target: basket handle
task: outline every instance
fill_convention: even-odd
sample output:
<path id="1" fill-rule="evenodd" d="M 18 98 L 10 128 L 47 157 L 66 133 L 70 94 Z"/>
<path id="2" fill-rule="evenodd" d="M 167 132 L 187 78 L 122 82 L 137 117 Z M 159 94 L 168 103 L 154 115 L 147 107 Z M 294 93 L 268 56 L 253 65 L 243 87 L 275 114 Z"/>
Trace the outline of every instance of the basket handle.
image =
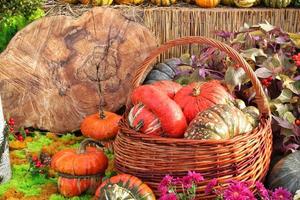
<path id="1" fill-rule="evenodd" d="M 176 39 L 175 40 L 171 40 L 163 44 L 159 47 L 152 51 L 150 54 L 137 69 L 134 76 L 132 83 L 132 88 L 136 88 L 143 82 L 146 77 L 147 73 L 152 69 L 151 63 L 153 63 L 160 54 L 164 52 L 173 47 L 181 45 L 194 44 L 192 43 L 208 45 L 216 48 L 228 54 L 228 56 L 232 58 L 238 65 L 238 66 L 243 68 L 245 72 L 250 79 L 256 92 L 256 96 L 255 98 L 260 114 L 266 117 L 270 116 L 270 110 L 267 98 L 264 92 L 261 84 L 254 72 L 250 66 L 244 58 L 234 49 L 226 44 L 216 40 L 199 36 L 191 36 Z"/>

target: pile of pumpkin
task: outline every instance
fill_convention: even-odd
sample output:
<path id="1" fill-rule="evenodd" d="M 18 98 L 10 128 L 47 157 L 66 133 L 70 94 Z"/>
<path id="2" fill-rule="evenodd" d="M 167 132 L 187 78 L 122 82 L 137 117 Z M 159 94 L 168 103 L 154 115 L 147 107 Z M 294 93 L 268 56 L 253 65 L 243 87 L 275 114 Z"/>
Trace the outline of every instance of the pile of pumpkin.
<path id="1" fill-rule="evenodd" d="M 217 6 L 221 3 L 222 5 L 229 6 L 234 6 L 242 8 L 247 8 L 264 4 L 266 7 L 277 8 L 284 8 L 288 6 L 292 3 L 296 6 L 300 4 L 300 0 L 295 0 L 292 2 L 292 0 L 263 0 L 263 4 L 262 2 L 261 0 L 184 0 L 186 3 L 195 4 L 198 6 L 205 8 L 213 8 Z M 64 2 L 74 4 L 80 3 L 86 5 L 100 6 L 111 5 L 113 2 L 113 0 L 63 0 Z M 144 0 L 115 0 L 115 3 L 119 4 L 132 5 L 138 5 L 144 3 Z M 176 0 L 151 0 L 151 3 L 160 6 L 169 6 L 176 3 Z"/>
<path id="2" fill-rule="evenodd" d="M 225 86 L 222 85 L 220 81 L 212 80 L 205 82 L 193 82 L 185 86 L 179 84 L 170 80 L 164 80 L 141 86 L 134 89 L 131 96 L 131 100 L 133 106 L 128 115 L 128 121 L 131 128 L 140 133 L 155 136 L 192 139 L 230 139 L 237 135 L 250 132 L 257 126 L 258 122 L 259 111 L 256 107 L 250 106 L 246 107 L 245 103 L 241 99 L 236 99 L 227 91 Z"/>
<path id="3" fill-rule="evenodd" d="M 66 197 L 71 197 L 78 196 L 84 193 L 95 195 L 95 199 L 107 200 L 110 199 L 136 199 L 155 200 L 155 197 L 151 189 L 139 179 L 133 176 L 126 174 L 120 174 L 110 177 L 103 181 L 105 175 L 105 171 L 112 172 L 114 165 L 113 160 L 110 162 L 104 151 L 110 148 L 111 141 L 116 135 L 118 131 L 118 123 L 121 118 L 122 117 L 114 113 L 104 111 L 100 105 L 98 113 L 88 116 L 82 121 L 80 129 L 83 135 L 87 138 L 81 142 L 79 149 L 65 149 L 58 152 L 52 157 L 51 164 L 51 168 L 58 173 L 58 189 L 61 194 Z"/>

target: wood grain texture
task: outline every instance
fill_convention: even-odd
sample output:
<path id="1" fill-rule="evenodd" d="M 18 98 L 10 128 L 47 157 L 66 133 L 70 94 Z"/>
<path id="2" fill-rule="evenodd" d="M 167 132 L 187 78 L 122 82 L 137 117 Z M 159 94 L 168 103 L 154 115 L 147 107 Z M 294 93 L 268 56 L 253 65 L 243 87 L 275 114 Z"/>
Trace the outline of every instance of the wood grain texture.
<path id="1" fill-rule="evenodd" d="M 12 40 L 7 48 L 0 56 L 0 93 L 2 97 L 5 114 L 14 117 L 18 126 L 30 126 L 55 132 L 66 132 L 78 129 L 81 121 L 86 115 L 97 112 L 99 102 L 98 85 L 98 78 L 101 84 L 106 110 L 115 111 L 125 104 L 127 95 L 134 70 L 147 56 L 150 51 L 157 46 L 155 38 L 147 28 L 124 17 L 119 11 L 107 8 L 95 8 L 76 19 L 66 16 L 60 16 L 46 17 L 31 24 L 18 33 Z"/>

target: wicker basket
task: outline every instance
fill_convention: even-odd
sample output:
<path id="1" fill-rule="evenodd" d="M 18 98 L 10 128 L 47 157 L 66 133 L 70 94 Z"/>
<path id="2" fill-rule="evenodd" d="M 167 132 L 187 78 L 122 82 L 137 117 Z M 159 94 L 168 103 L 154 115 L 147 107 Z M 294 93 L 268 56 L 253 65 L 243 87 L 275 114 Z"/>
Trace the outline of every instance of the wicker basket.
<path id="1" fill-rule="evenodd" d="M 130 174 L 139 177 L 149 185 L 154 191 L 156 195 L 159 195 L 157 188 L 160 181 L 167 173 L 176 176 L 184 176 L 190 170 L 200 172 L 206 180 L 203 184 L 198 187 L 197 199 L 209 199 L 213 196 L 204 196 L 205 184 L 213 178 L 217 178 L 221 182 L 225 182 L 230 179 L 255 181 L 264 179 L 269 167 L 270 157 L 272 150 L 272 140 L 270 111 L 267 100 L 260 83 L 253 71 L 246 61 L 233 49 L 227 45 L 215 40 L 202 37 L 186 37 L 167 42 L 153 51 L 137 70 L 133 83 L 133 88 L 139 86 L 149 71 L 151 70 L 152 64 L 160 54 L 175 46 L 191 44 L 203 44 L 215 47 L 225 52 L 238 64 L 243 68 L 250 79 L 256 91 L 256 102 L 260 111 L 260 122 L 258 127 L 250 133 L 237 136 L 232 139 L 224 140 L 195 140 L 153 137 L 137 132 L 129 127 L 127 120 L 127 114 L 131 106 L 128 102 L 127 111 L 120 123 L 120 131 L 114 143 L 115 155 L 115 163 L 117 171 Z"/>

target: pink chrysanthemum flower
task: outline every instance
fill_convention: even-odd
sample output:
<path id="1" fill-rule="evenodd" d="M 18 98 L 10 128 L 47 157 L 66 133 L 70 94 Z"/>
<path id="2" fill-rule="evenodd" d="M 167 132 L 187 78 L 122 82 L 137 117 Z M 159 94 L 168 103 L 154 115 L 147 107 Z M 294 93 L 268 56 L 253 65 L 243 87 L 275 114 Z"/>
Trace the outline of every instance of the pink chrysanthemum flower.
<path id="1" fill-rule="evenodd" d="M 195 183 L 198 183 L 204 180 L 203 176 L 199 173 L 193 171 L 189 171 L 188 173 L 188 177 L 189 175 Z"/>
<path id="2" fill-rule="evenodd" d="M 206 195 L 211 194 L 213 189 L 218 183 L 217 179 L 215 178 L 211 180 L 207 185 L 205 189 L 205 193 Z"/>
<path id="3" fill-rule="evenodd" d="M 261 182 L 256 182 L 255 185 L 261 198 L 264 200 L 270 200 L 270 197 L 269 192 L 264 186 Z"/>
<path id="4" fill-rule="evenodd" d="M 158 188 L 159 192 L 163 195 L 164 195 L 168 192 L 168 188 L 169 186 L 172 182 L 174 178 L 172 176 L 168 175 L 166 175 L 162 180 L 159 185 Z"/>
<path id="5" fill-rule="evenodd" d="M 256 200 L 256 199 L 253 194 L 247 186 L 247 184 L 241 182 L 233 181 L 233 183 L 229 184 L 229 185 L 224 192 L 224 200 Z"/>
<path id="6" fill-rule="evenodd" d="M 193 178 L 190 176 L 184 176 L 182 179 L 182 184 L 184 188 L 188 188 L 187 189 L 192 187 L 193 182 Z"/>
<path id="7" fill-rule="evenodd" d="M 287 190 L 281 187 L 280 187 L 276 189 L 275 190 L 272 194 L 272 200 L 292 200 L 292 194 Z"/>

